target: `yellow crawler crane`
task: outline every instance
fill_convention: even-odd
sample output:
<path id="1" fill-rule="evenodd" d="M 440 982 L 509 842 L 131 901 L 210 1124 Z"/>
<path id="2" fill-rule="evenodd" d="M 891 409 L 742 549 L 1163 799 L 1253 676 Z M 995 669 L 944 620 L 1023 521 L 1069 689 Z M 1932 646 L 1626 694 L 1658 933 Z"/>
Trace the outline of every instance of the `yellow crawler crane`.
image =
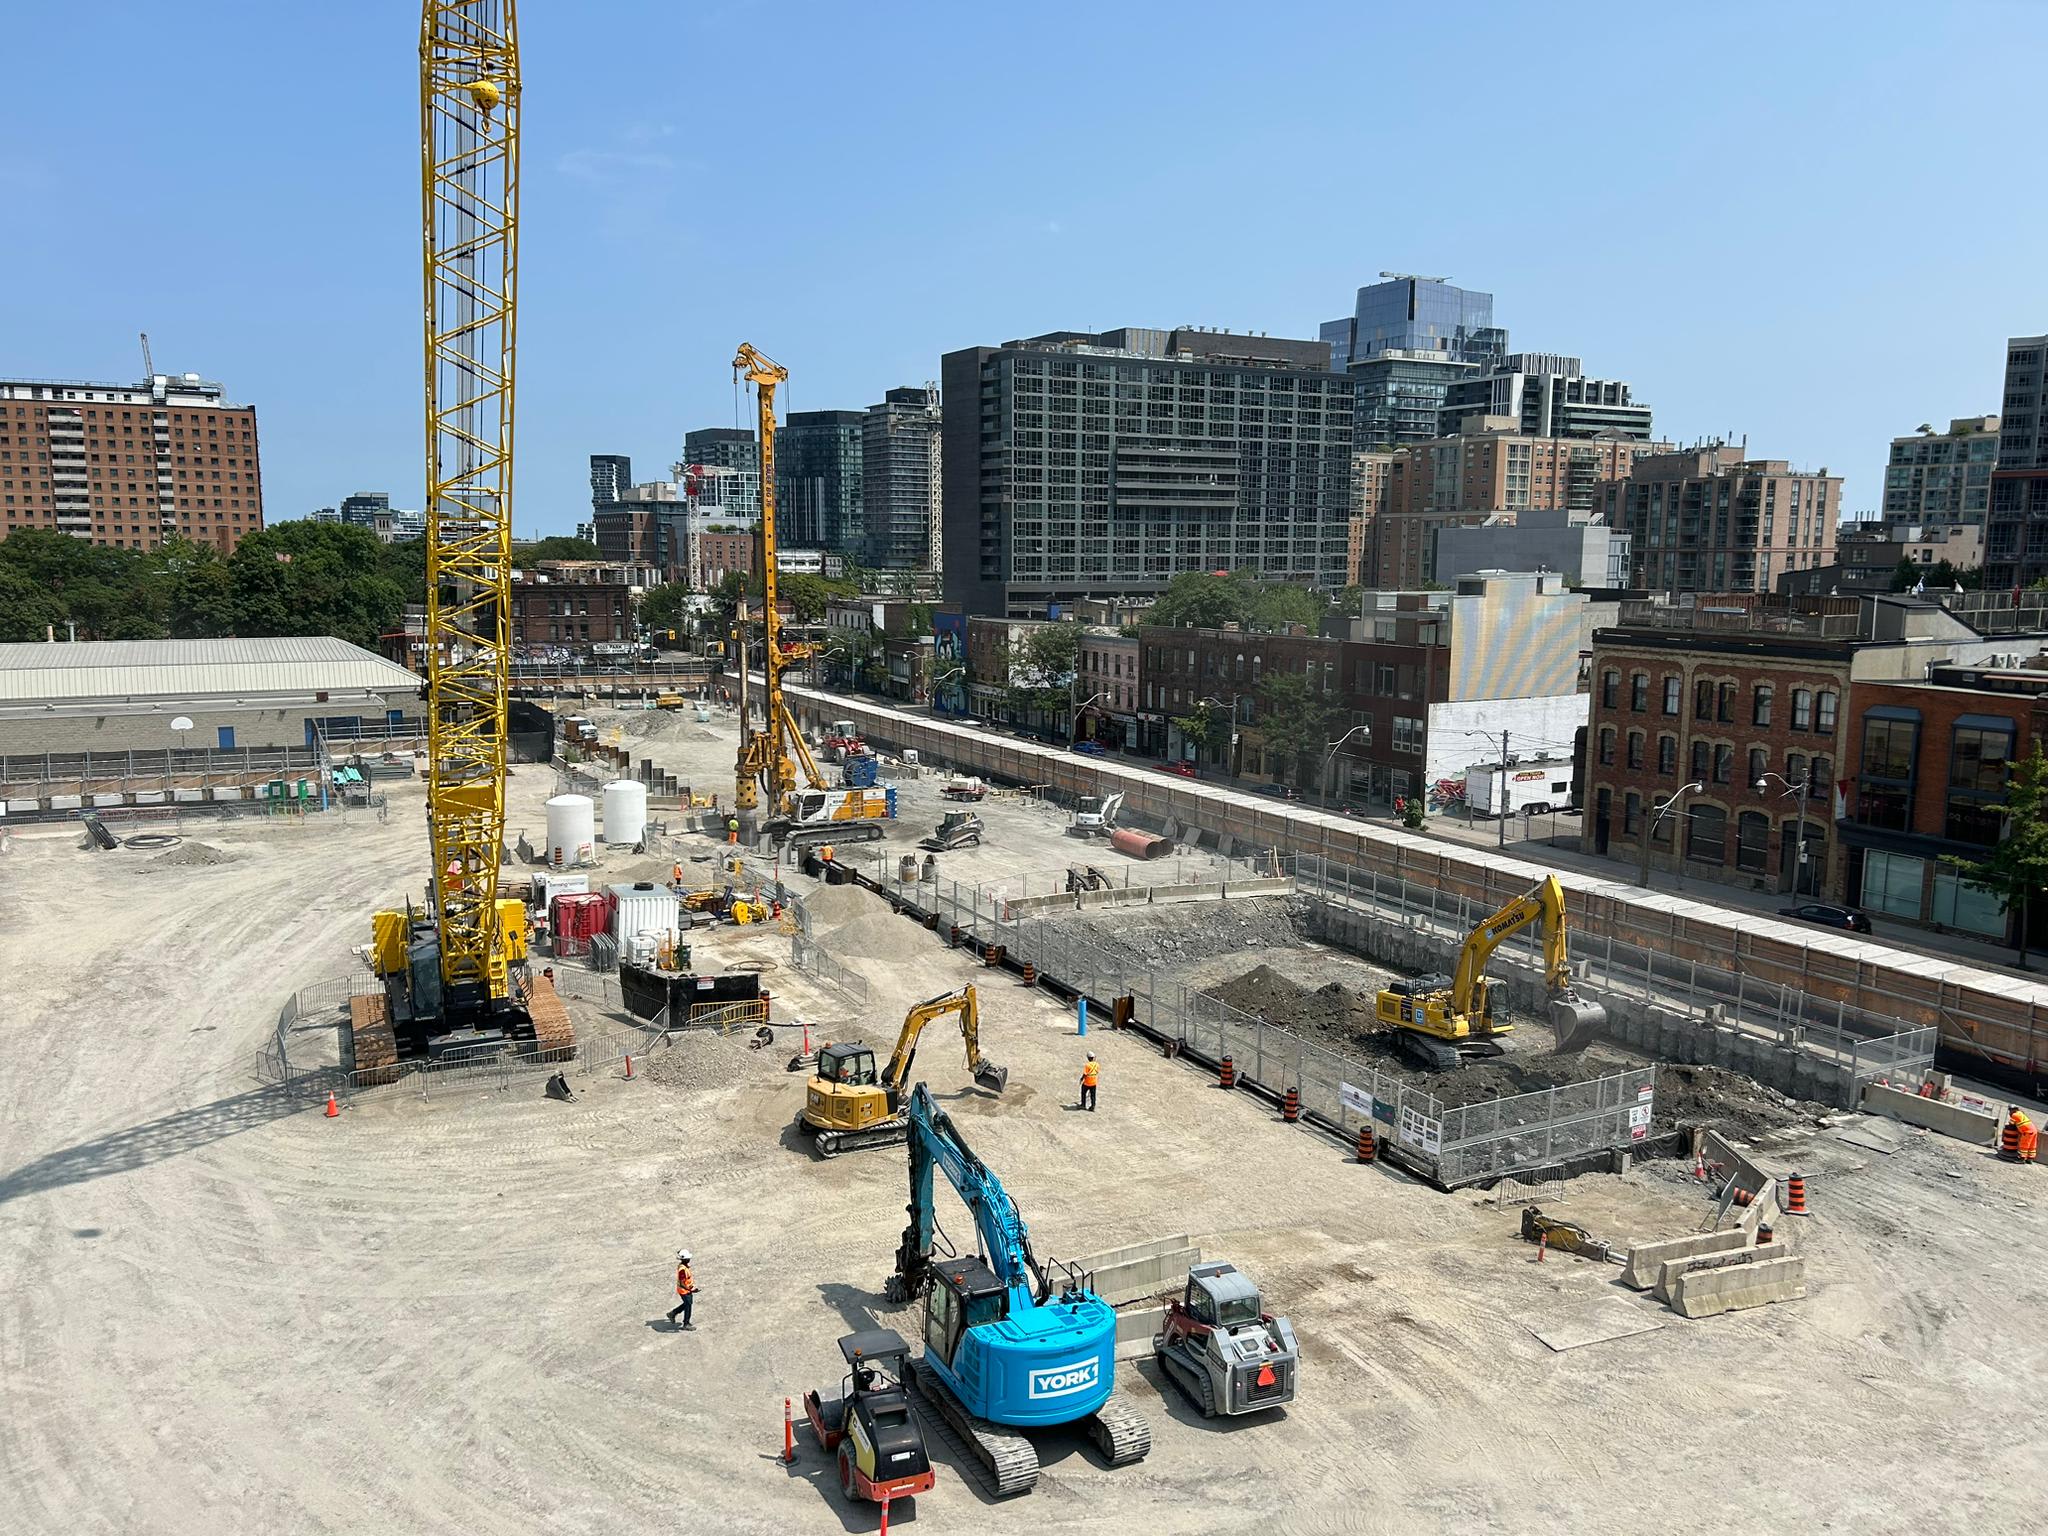
<path id="1" fill-rule="evenodd" d="M 1484 971 L 1495 950 L 1514 934 L 1540 920 L 1544 947 L 1544 972 L 1558 1050 L 1581 1049 L 1607 1018 L 1603 1007 L 1579 997 L 1570 974 L 1564 890 L 1555 875 L 1548 875 L 1529 891 L 1511 900 L 1474 929 L 1463 942 L 1455 974 L 1395 983 L 1377 995 L 1376 1017 L 1402 1031 L 1403 1044 L 1422 1065 L 1439 1070 L 1456 1067 L 1462 1059 L 1502 1055 L 1498 1037 L 1511 1033 L 1514 1025 L 1495 1020 L 1491 982 Z"/>
<path id="2" fill-rule="evenodd" d="M 424 0 L 420 43 L 427 515 L 428 827 L 432 864 L 429 908 L 376 913 L 370 955 L 383 991 L 352 1002 L 352 1065 L 372 1082 L 407 1057 L 517 1042 L 559 1057 L 573 1050 L 573 1033 L 552 987 L 527 975 L 524 905 L 498 899 L 506 774 L 520 80 L 514 0 Z"/>

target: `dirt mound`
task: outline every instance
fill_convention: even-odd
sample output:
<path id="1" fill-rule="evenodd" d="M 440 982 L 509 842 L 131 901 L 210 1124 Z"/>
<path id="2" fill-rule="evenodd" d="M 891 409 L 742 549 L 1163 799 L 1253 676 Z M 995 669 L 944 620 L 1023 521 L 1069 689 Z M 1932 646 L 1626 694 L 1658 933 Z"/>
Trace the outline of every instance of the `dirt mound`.
<path id="1" fill-rule="evenodd" d="M 678 1030 L 669 1037 L 671 1044 L 651 1046 L 644 1058 L 636 1056 L 635 1071 L 659 1085 L 688 1092 L 706 1092 L 733 1086 L 747 1079 L 779 1077 L 792 1050 L 784 1041 L 757 1049 L 751 1047 L 752 1028 L 740 1028 L 730 1036 L 710 1029 Z"/>
<path id="2" fill-rule="evenodd" d="M 858 919 L 874 915 L 881 907 L 876 898 L 863 888 L 852 884 L 822 886 L 802 898 L 815 934 L 824 934 Z"/>
<path id="3" fill-rule="evenodd" d="M 1834 1112 L 1829 1106 L 1791 1098 L 1739 1074 L 1718 1067 L 1666 1064 L 1658 1072 L 1655 1122 L 1706 1127 L 1743 1140 L 1777 1129 L 1816 1122 L 1820 1117 Z"/>
<path id="4" fill-rule="evenodd" d="M 1206 994 L 1269 1023 L 1299 1033 L 1326 1038 L 1378 1033 L 1380 1028 L 1373 1014 L 1373 998 L 1335 982 L 1313 989 L 1303 987 L 1264 963 L 1234 979 L 1206 989 Z"/>
<path id="5" fill-rule="evenodd" d="M 1306 906 L 1286 896 L 1261 898 L 1199 901 L 1122 909 L 1098 909 L 1075 921 L 1086 930 L 1088 941 L 1134 972 L 1173 966 L 1235 950 L 1298 947 L 1303 940 L 1295 925 Z"/>
<path id="6" fill-rule="evenodd" d="M 826 942 L 827 951 L 837 959 L 853 958 L 895 962 L 910 961 L 933 948 L 930 934 L 908 920 L 885 909 L 856 918 L 831 932 Z"/>
<path id="7" fill-rule="evenodd" d="M 237 862 L 240 856 L 201 842 L 187 841 L 146 861 L 145 868 L 171 868 L 216 867 Z"/>

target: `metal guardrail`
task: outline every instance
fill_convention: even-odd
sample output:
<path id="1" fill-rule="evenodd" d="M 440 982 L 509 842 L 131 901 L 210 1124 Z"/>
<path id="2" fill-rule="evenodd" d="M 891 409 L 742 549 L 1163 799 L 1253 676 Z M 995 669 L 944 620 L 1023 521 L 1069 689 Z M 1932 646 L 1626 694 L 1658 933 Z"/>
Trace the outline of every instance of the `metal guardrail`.
<path id="1" fill-rule="evenodd" d="M 793 965 L 803 974 L 832 985 L 859 1003 L 864 1004 L 869 1000 L 869 989 L 866 980 L 835 959 L 820 945 L 800 931 L 791 935 Z"/>

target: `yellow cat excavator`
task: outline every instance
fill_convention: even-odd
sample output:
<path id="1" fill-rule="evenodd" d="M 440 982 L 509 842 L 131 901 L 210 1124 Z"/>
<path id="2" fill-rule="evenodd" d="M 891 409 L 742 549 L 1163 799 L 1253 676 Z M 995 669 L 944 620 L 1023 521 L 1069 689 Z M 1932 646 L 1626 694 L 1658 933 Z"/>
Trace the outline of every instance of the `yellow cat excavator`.
<path id="1" fill-rule="evenodd" d="M 817 1073 L 810 1079 L 798 1126 L 813 1138 L 820 1155 L 829 1157 L 845 1151 L 904 1143 L 908 1138 L 909 1119 L 906 1106 L 912 1065 L 919 1038 L 927 1025 L 948 1015 L 959 1015 L 970 1070 L 977 1084 L 1001 1095 L 1007 1084 L 1008 1070 L 983 1058 L 979 1045 L 977 997 L 971 983 L 957 992 L 932 998 L 909 1009 L 888 1065 L 878 1075 L 872 1048 L 859 1041 L 828 1043 L 817 1052 Z"/>
<path id="2" fill-rule="evenodd" d="M 1464 941 L 1454 976 L 1437 975 L 1393 983 L 1377 995 L 1376 1018 L 1400 1030 L 1404 1047 L 1425 1067 L 1445 1071 L 1468 1059 L 1502 1055 L 1498 1037 L 1512 1032 L 1514 1025 L 1494 1019 L 1491 982 L 1483 973 L 1495 950 L 1511 936 L 1539 920 L 1543 924 L 1544 974 L 1550 997 L 1550 1018 L 1560 1051 L 1582 1050 L 1606 1019 L 1605 1009 L 1578 996 L 1570 975 L 1564 891 L 1552 874 L 1484 920 Z"/>

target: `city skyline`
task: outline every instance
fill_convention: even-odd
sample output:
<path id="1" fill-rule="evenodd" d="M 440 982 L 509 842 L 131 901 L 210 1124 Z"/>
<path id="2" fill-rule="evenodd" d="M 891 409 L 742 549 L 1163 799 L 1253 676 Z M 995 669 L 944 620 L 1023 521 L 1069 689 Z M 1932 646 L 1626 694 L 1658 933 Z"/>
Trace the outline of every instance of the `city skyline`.
<path id="1" fill-rule="evenodd" d="M 1887 444 L 1907 425 L 1998 410 L 2004 339 L 2043 328 L 2029 285 L 2044 218 L 2003 196 L 1989 145 L 2025 131 L 2025 62 L 2048 37 L 2048 14 L 2022 6 L 1973 6 L 1933 29 L 1837 8 L 1722 13 L 1768 20 L 1765 48 L 1700 52 L 1689 17 L 1633 14 L 1626 37 L 1497 9 L 1474 19 L 1527 72 L 1596 76 L 1630 132 L 1607 136 L 1570 196 L 1531 206 L 1476 170 L 1462 197 L 1372 196 L 1392 184 L 1376 171 L 1349 200 L 1330 191 L 1430 117 L 1434 166 L 1500 161 L 1487 115 L 1450 110 L 1425 82 L 1456 64 L 1458 40 L 1417 17 L 1310 6 L 1192 57 L 1174 77 L 1175 101 L 1312 77 L 1317 59 L 1394 52 L 1410 62 L 1366 98 L 1288 90 L 1289 121 L 1225 112 L 1185 121 L 1171 162 L 1130 161 L 1145 92 L 1105 93 L 1064 67 L 1063 28 L 1001 16 L 854 17 L 821 7 L 777 34 L 774 111 L 621 109 L 614 87 L 619 37 L 652 58 L 745 50 L 763 21 L 751 6 L 691 14 L 625 4 L 599 30 L 539 7 L 525 16 L 527 108 L 518 522 L 522 532 L 569 533 L 586 512 L 588 454 L 616 448 L 654 458 L 690 428 L 734 423 L 728 359 L 748 339 L 792 369 L 784 409 L 864 409 L 890 388 L 936 376 L 945 351 L 1070 325 L 1213 325 L 1310 338 L 1383 269 L 1428 272 L 1489 294 L 1517 349 L 1569 352 L 1656 403 L 1659 436 L 1682 442 L 1727 433 L 1845 479 L 1844 509 L 1876 511 Z M 222 378 L 263 413 L 265 498 L 273 517 L 305 516 L 349 485 L 385 485 L 399 505 L 421 504 L 414 9 L 383 0 L 342 14 L 227 5 L 254 24 L 202 35 L 163 9 L 122 8 L 131 46 L 99 64 L 107 91 L 144 99 L 167 77 L 209 100 L 218 132 L 137 139 L 115 120 L 71 113 L 53 71 L 31 71 L 15 94 L 30 119 L 68 124 L 64 154 L 29 143 L 0 168 L 0 190 L 29 205 L 61 195 L 82 223 L 144 222 L 156 256 L 36 237 L 17 241 L 0 317 L 14 374 L 124 380 L 141 376 L 135 332 L 150 331 L 160 367 Z M 783 166 L 761 199 L 800 197 L 823 240 L 734 238 L 736 199 L 705 207 L 706 171 L 741 162 Z M 1189 241 L 1181 218 L 1131 221 L 1130 206 L 1202 207 L 1250 185 L 1256 207 L 1313 209 L 1305 238 Z M 889 183 L 803 171 L 818 132 L 847 120 L 878 141 L 918 142 L 917 162 Z M 933 125 L 973 112 L 985 87 L 975 61 L 997 56 L 1072 113 L 976 114 L 978 132 L 949 136 Z M 1963 239 L 1951 221 L 1889 221 L 1898 187 L 1938 172 L 1954 206 L 2000 207 L 1997 239 Z M 1086 12 L 1094 46 L 1144 56 L 1163 11 Z M 23 15 L 13 34 L 25 58 L 76 46 L 77 21 L 46 10 Z M 303 58 L 350 85 L 348 113 L 306 111 Z M 1911 102 L 1867 113 L 1907 40 L 1921 66 Z M 261 189 L 261 220 L 220 222 L 222 192 L 192 197 L 194 187 Z M 1176 9 L 1175 35 L 1198 39 L 1225 8 Z M 119 184 L 75 178 L 66 166 L 105 159 L 125 166 Z M 909 68 L 928 90 L 872 91 Z M 1442 187 L 1455 173 L 1416 166 L 1417 186 Z"/>

